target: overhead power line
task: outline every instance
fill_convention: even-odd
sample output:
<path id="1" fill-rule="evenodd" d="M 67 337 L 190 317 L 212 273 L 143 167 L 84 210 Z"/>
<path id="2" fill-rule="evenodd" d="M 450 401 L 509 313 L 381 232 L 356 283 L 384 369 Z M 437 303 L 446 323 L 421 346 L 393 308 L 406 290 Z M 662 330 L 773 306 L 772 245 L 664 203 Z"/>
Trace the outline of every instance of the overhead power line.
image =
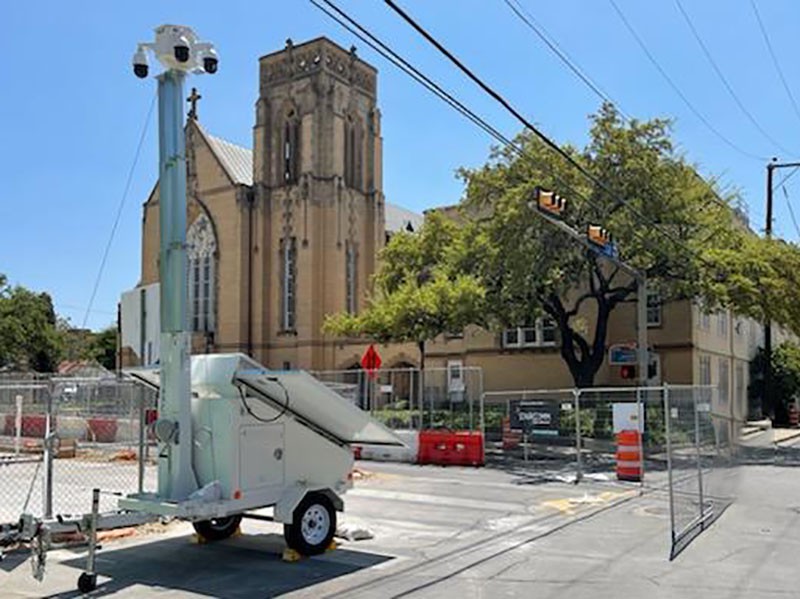
<path id="1" fill-rule="evenodd" d="M 619 103 L 613 100 L 559 45 L 556 41 L 524 6 L 517 0 L 503 0 L 513 13 L 556 55 L 567 68 L 571 71 L 596 95 L 603 101 L 614 105 L 617 109 L 626 119 L 630 120 L 629 116 L 624 112 Z"/>
<path id="2" fill-rule="evenodd" d="M 632 120 L 613 99 L 597 85 L 593 81 L 589 75 L 561 48 L 557 42 L 522 4 L 519 0 L 503 0 L 518 18 L 536 34 L 581 81 L 603 101 L 612 104 L 628 121 Z M 729 204 L 719 196 L 712 183 L 708 181 L 694 169 L 691 170 L 694 176 L 709 189 L 715 202 L 719 205 L 729 208 Z"/>
<path id="3" fill-rule="evenodd" d="M 782 189 L 790 215 L 792 221 L 799 240 L 800 238 L 800 226 L 798 226 L 798 222 L 795 216 L 793 208 L 790 201 L 788 192 L 784 186 Z"/>
<path id="4" fill-rule="evenodd" d="M 149 126 L 155 103 L 156 97 L 154 94 L 149 107 L 142 128 L 140 136 L 128 174 L 123 193 L 120 200 L 114 221 L 106 244 L 95 280 L 89 302 L 86 308 L 81 328 L 85 328 L 90 314 L 92 312 L 93 305 L 108 257 L 121 217 L 124 208 L 141 151 Z"/>
<path id="5" fill-rule="evenodd" d="M 757 6 L 754 0 L 749 0 L 760 30 L 772 60 L 774 66 L 781 81 L 783 87 L 791 103 L 796 116 L 800 121 L 800 109 L 788 84 L 773 47 Z"/>
<path id="6" fill-rule="evenodd" d="M 674 236 L 671 232 L 665 230 L 625 199 L 611 189 L 535 126 L 517 110 L 501 95 L 487 84 L 455 56 L 392 0 L 383 0 L 387 5 L 421 35 L 470 79 L 500 104 L 548 147 L 561 156 L 589 180 L 612 197 L 618 205 L 625 206 L 636 216 L 639 223 L 649 226 L 651 231 L 655 231 L 663 237 L 694 254 L 699 260 L 708 265 L 708 261 L 695 250 L 689 247 L 684 240 Z M 330 0 L 324 0 L 329 4 Z"/>
<path id="7" fill-rule="evenodd" d="M 732 149 L 742 155 L 761 162 L 765 162 L 769 159 L 753 153 L 736 144 L 718 130 L 693 104 L 657 60 L 614 0 L 609 0 L 611 5 L 626 28 L 650 62 L 685 105 L 711 133 Z"/>
<path id="8" fill-rule="evenodd" d="M 683 6 L 680 0 L 674 0 L 677 7 L 692 33 L 695 39 L 718 78 L 721 82 L 742 113 L 761 134 L 766 140 L 786 154 L 793 155 L 793 152 L 789 150 L 766 131 L 747 108 L 741 100 L 723 73 L 693 22 L 688 13 Z"/>

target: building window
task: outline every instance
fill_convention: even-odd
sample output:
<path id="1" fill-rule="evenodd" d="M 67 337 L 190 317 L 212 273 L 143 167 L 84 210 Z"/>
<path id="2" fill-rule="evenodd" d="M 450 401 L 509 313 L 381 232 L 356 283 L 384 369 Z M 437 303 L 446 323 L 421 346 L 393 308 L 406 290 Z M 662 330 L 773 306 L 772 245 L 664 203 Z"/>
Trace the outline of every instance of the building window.
<path id="1" fill-rule="evenodd" d="M 718 384 L 720 399 L 721 403 L 727 403 L 729 399 L 729 364 L 727 358 L 719 358 L 718 369 L 719 380 Z"/>
<path id="2" fill-rule="evenodd" d="M 448 384 L 448 391 L 452 393 L 459 393 L 465 391 L 465 384 L 463 366 L 463 362 L 460 360 L 452 360 L 447 362 Z"/>
<path id="3" fill-rule="evenodd" d="M 728 321 L 729 315 L 727 311 L 722 311 L 717 314 L 717 331 L 719 336 L 727 338 L 728 332 Z"/>
<path id="4" fill-rule="evenodd" d="M 292 185 L 297 183 L 299 178 L 300 160 L 300 143 L 299 134 L 300 126 L 299 121 L 295 116 L 294 110 L 288 114 L 287 120 L 284 125 L 282 145 L 283 149 L 282 155 L 283 163 L 282 171 L 283 173 L 283 181 L 285 185 Z"/>
<path id="5" fill-rule="evenodd" d="M 345 258 L 346 262 L 345 285 L 346 283 L 346 311 L 351 314 L 355 314 L 357 310 L 357 255 L 355 245 L 349 241 L 346 244 Z"/>
<path id="6" fill-rule="evenodd" d="M 503 330 L 502 339 L 502 345 L 506 348 L 541 347 L 554 346 L 556 343 L 556 324 L 554 320 L 548 317 L 543 317 L 536 320 L 535 326 L 516 327 Z"/>
<path id="7" fill-rule="evenodd" d="M 700 356 L 699 361 L 699 385 L 711 385 L 711 361 L 709 356 Z"/>
<path id="8" fill-rule="evenodd" d="M 201 215 L 192 225 L 187 233 L 187 246 L 189 277 L 190 327 L 193 332 L 214 332 L 215 286 L 215 265 L 216 241 L 211 224 L 207 216 Z"/>
<path id="9" fill-rule="evenodd" d="M 662 325 L 662 303 L 660 293 L 658 290 L 652 289 L 647 289 L 647 327 L 657 327 Z"/>
<path id="10" fill-rule="evenodd" d="M 711 326 L 711 317 L 709 312 L 701 305 L 697 303 L 696 307 L 697 313 L 697 320 L 699 328 L 706 331 L 710 330 Z"/>
<path id="11" fill-rule="evenodd" d="M 359 122 L 348 115 L 345 120 L 344 143 L 344 180 L 346 187 L 357 189 L 362 189 L 363 131 Z"/>
<path id="12" fill-rule="evenodd" d="M 296 326 L 296 284 L 297 272 L 296 237 L 282 238 L 281 243 L 281 324 L 283 331 L 294 331 Z"/>

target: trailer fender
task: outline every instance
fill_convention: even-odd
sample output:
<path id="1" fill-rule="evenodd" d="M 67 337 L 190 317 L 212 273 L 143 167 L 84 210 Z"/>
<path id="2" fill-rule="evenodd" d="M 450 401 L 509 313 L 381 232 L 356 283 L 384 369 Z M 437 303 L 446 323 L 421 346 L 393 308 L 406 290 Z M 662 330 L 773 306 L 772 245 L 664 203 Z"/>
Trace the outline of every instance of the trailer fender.
<path id="1" fill-rule="evenodd" d="M 325 495 L 330 499 L 336 511 L 344 511 L 344 504 L 342 499 L 334 492 L 328 488 L 323 488 L 315 489 L 302 486 L 296 485 L 287 488 L 282 494 L 280 498 L 274 507 L 274 521 L 286 524 L 291 524 L 293 519 L 293 513 L 304 497 L 309 492 L 317 492 Z"/>

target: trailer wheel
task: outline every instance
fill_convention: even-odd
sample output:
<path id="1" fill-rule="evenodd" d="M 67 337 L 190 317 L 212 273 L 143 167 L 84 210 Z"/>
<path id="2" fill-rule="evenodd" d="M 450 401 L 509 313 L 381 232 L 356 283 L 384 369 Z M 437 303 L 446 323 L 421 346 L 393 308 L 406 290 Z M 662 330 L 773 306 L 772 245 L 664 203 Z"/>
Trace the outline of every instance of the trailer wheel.
<path id="1" fill-rule="evenodd" d="M 97 575 L 84 572 L 79 577 L 77 586 L 79 591 L 84 594 L 90 593 L 96 589 L 97 579 Z"/>
<path id="2" fill-rule="evenodd" d="M 284 525 L 284 535 L 288 546 L 302 555 L 309 556 L 321 554 L 330 546 L 336 529 L 336 511 L 330 499 L 325 494 L 313 492 L 306 494 L 293 513 L 293 523 Z"/>
<path id="3" fill-rule="evenodd" d="M 202 521 L 193 522 L 193 526 L 198 535 L 208 541 L 217 541 L 226 539 L 236 532 L 243 517 L 239 514 Z"/>

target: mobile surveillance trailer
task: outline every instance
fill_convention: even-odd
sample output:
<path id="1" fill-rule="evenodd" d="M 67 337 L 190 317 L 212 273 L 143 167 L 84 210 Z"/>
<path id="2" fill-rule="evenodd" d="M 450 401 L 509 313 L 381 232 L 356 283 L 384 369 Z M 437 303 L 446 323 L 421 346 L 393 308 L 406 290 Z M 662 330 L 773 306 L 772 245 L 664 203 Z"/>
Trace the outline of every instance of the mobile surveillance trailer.
<path id="1" fill-rule="evenodd" d="M 134 75 L 143 79 L 149 75 L 148 52 L 152 52 L 166 70 L 157 76 L 159 105 L 160 281 L 160 365 L 158 371 L 134 371 L 129 374 L 159 390 L 158 418 L 153 429 L 158 442 L 158 492 L 132 495 L 118 501 L 125 514 L 175 517 L 191 521 L 198 533 L 210 541 L 226 538 L 236 530 L 243 515 L 258 508 L 273 507 L 273 516 L 255 515 L 283 523 L 287 544 L 301 554 L 312 555 L 326 550 L 336 529 L 336 512 L 343 509 L 342 495 L 351 485 L 352 453 L 350 443 L 404 445 L 394 434 L 303 371 L 271 372 L 241 353 L 191 356 L 187 314 L 188 280 L 186 249 L 186 156 L 183 123 L 183 80 L 190 73 L 216 73 L 219 59 L 212 44 L 200 41 L 190 27 L 164 24 L 156 29 L 154 43 L 139 43 L 133 58 Z M 85 593 L 96 588 L 95 558 L 99 491 L 94 491 L 88 564 L 77 585 Z"/>

